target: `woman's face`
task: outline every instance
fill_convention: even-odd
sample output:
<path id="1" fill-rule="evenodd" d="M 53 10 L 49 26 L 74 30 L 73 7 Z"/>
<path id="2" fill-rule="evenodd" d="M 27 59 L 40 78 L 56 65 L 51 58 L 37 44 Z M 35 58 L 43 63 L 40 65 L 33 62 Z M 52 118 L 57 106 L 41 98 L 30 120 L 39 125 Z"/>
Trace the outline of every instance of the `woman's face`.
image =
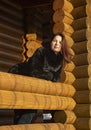
<path id="1" fill-rule="evenodd" d="M 59 35 L 58 35 L 54 37 L 51 43 L 51 48 L 55 53 L 56 54 L 60 52 L 61 51 L 62 43 L 62 37 Z"/>

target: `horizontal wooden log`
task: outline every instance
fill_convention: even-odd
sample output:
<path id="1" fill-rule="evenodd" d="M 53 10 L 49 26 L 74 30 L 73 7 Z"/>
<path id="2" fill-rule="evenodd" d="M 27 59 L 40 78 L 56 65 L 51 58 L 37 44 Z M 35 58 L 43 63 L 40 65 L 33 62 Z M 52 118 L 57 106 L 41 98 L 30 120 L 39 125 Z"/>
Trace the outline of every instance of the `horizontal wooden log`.
<path id="1" fill-rule="evenodd" d="M 29 33 L 31 34 L 26 34 L 26 39 L 29 40 L 34 40 L 34 42 L 37 38 L 37 37 L 36 33 Z"/>
<path id="2" fill-rule="evenodd" d="M 62 79 L 60 79 L 61 81 L 62 82 L 68 84 L 72 84 L 75 80 L 75 76 L 70 72 L 69 72 L 62 70 L 60 78 Z"/>
<path id="3" fill-rule="evenodd" d="M 91 64 L 88 65 L 78 66 L 74 68 L 74 70 L 72 72 L 76 78 L 86 78 L 91 76 Z"/>
<path id="4" fill-rule="evenodd" d="M 90 52 L 91 48 L 91 40 L 85 40 L 87 41 L 78 42 L 74 44 L 73 43 L 72 49 L 74 50 L 75 54 L 80 54 Z M 81 49 L 78 49 L 79 48 Z"/>
<path id="5" fill-rule="evenodd" d="M 59 23 L 55 23 L 53 27 L 53 33 L 56 34 L 58 32 L 62 33 L 63 31 L 66 35 L 67 33 L 70 37 L 71 35 L 74 31 L 72 27 L 71 26 L 67 24 L 62 22 L 57 22 Z"/>
<path id="6" fill-rule="evenodd" d="M 54 130 L 52 129 L 59 130 L 76 130 L 74 126 L 71 124 L 64 124 L 64 125 L 60 123 L 48 123 L 48 124 L 46 123 L 42 124 L 44 123 L 40 124 L 30 124 L 18 125 L 4 126 L 0 126 L 0 129 L 3 130 L 36 130 L 34 129 L 41 130 Z"/>
<path id="7" fill-rule="evenodd" d="M 0 33 L 6 34 L 16 38 L 21 39 L 22 33 L 21 34 L 17 34 L 17 30 L 16 32 L 13 30 L 11 30 L 5 27 L 0 26 Z"/>
<path id="8" fill-rule="evenodd" d="M 81 104 L 79 103 L 84 104 L 87 103 L 85 104 L 91 103 L 91 91 L 87 90 L 83 90 L 85 91 L 77 91 L 74 96 L 75 97 L 73 97 L 76 102 L 76 103 Z"/>
<path id="9" fill-rule="evenodd" d="M 15 4 L 9 1 L 6 2 L 6 1 L 1 0 L 1 4 L 2 8 L 0 9 L 4 10 L 5 7 L 6 9 L 6 11 L 10 13 L 11 14 L 15 15 L 16 13 L 16 16 L 20 18 L 21 19 L 23 19 L 23 16 L 20 14 L 22 14 L 22 10 L 20 6 L 16 3 L 16 5 L 13 5 Z M 11 9 L 13 9 L 12 13 L 11 10 Z M 8 10 L 7 8 L 8 6 L 9 8 Z"/>
<path id="10" fill-rule="evenodd" d="M 73 14 L 71 15 L 75 18 L 73 19 L 78 19 L 84 17 L 88 16 L 87 15 L 86 10 L 86 5 L 82 5 L 84 6 L 80 6 L 76 8 L 74 8 L 74 9 L 71 14 Z M 80 12 L 80 13 L 79 14 L 79 12 Z"/>
<path id="11" fill-rule="evenodd" d="M 2 21 L 0 23 L 0 29 L 3 29 L 1 28 L 6 29 L 10 31 L 11 31 L 11 32 L 16 34 L 17 31 L 17 35 L 22 35 L 23 33 L 23 29 L 21 30 L 18 29 L 20 28 L 14 28 L 14 26 L 12 26 L 12 25 Z"/>
<path id="12" fill-rule="evenodd" d="M 21 47 L 22 39 L 17 38 L 12 36 L 5 33 L 0 32 L 0 42 L 2 38 L 3 39 L 7 41 L 7 42 L 15 45 L 16 42 L 16 46 L 20 47 L 18 46 L 20 45 Z M 18 44 L 18 45 L 17 46 L 17 44 Z"/>
<path id="13" fill-rule="evenodd" d="M 74 63 L 71 61 L 71 62 L 65 65 L 63 69 L 64 69 L 64 71 L 72 72 L 75 67 Z"/>
<path id="14" fill-rule="evenodd" d="M 91 52 L 89 53 L 85 53 L 77 55 L 74 56 L 72 60 L 76 66 L 88 65 L 91 64 Z"/>
<path id="15" fill-rule="evenodd" d="M 15 17 L 12 19 L 10 14 L 9 13 L 4 11 L 5 10 L 0 10 L 0 19 L 4 20 L 10 23 L 15 26 L 19 27 L 20 30 L 22 28 L 23 30 L 23 25 L 21 21 L 15 19 L 17 18 Z"/>
<path id="16" fill-rule="evenodd" d="M 8 73 L 0 72 L 0 89 L 5 90 L 14 91 L 27 92 L 36 93 L 45 94 L 54 95 L 58 95 L 63 96 L 61 95 L 68 96 L 73 96 L 75 92 L 75 90 L 73 86 L 72 85 L 68 85 L 63 83 L 56 83 L 49 81 L 41 79 L 31 77 L 18 75 Z M 8 82 L 9 80 L 10 78 L 10 82 Z"/>
<path id="17" fill-rule="evenodd" d="M 88 29 L 78 30 L 80 31 L 75 31 L 72 35 L 73 40 L 76 42 L 80 42 L 88 40 L 91 40 L 90 33 L 91 35 L 91 29 L 89 27 Z"/>
<path id="18" fill-rule="evenodd" d="M 73 85 L 75 88 L 75 89 L 80 91 L 83 90 L 91 90 L 91 78 L 90 77 L 88 78 L 84 78 L 76 79 L 73 84 Z"/>
<path id="19" fill-rule="evenodd" d="M 74 20 L 72 23 L 73 24 L 71 24 L 74 29 L 75 30 L 79 30 L 91 27 L 91 17 L 82 17 L 82 18 Z M 79 24 L 80 23 L 82 24 Z"/>
<path id="20" fill-rule="evenodd" d="M 0 51 L 0 56 L 3 57 L 7 57 L 7 59 L 11 59 L 21 62 L 23 61 L 23 55 L 18 53 L 16 54 L 5 51 L 4 52 L 5 49 L 1 50 Z"/>
<path id="21" fill-rule="evenodd" d="M 71 13 L 73 9 L 73 5 L 71 4 L 72 3 L 66 0 L 60 1 L 62 0 L 54 0 L 53 3 L 53 9 L 54 11 L 60 9 L 66 10 L 67 12 Z"/>
<path id="22" fill-rule="evenodd" d="M 74 8 L 79 7 L 83 5 L 86 5 L 87 0 L 79 0 L 79 3 L 78 0 L 73 1 L 75 0 L 68 0 L 73 4 Z"/>
<path id="23" fill-rule="evenodd" d="M 57 122 L 69 124 L 73 124 L 75 122 L 76 118 L 76 116 L 73 111 L 63 110 L 65 111 L 62 110 L 60 111 L 56 111 L 54 114 L 54 121 Z"/>
<path id="24" fill-rule="evenodd" d="M 61 22 L 62 21 L 67 24 L 71 24 L 72 23 L 74 19 L 72 15 L 66 11 L 61 9 L 57 10 L 56 10 L 53 15 L 53 19 L 54 23 Z"/>
<path id="25" fill-rule="evenodd" d="M 5 17 L 3 14 L 3 17 L 0 17 L 0 27 L 2 24 L 3 27 L 10 28 L 12 30 L 18 31 L 18 34 L 22 34 L 24 31 L 23 32 L 23 27 L 20 26 L 16 24 L 14 24 L 15 22 L 14 20 L 14 23 L 10 22 L 12 21 L 8 19 L 7 21 L 4 17 Z"/>
<path id="26" fill-rule="evenodd" d="M 54 96 L 49 95 L 37 94 L 26 92 L 22 92 L 10 91 L 0 90 L 0 108 L 3 109 L 40 109 L 44 110 L 42 109 L 47 110 L 63 110 L 65 109 L 70 110 L 74 109 L 74 108 L 76 104 L 74 100 L 70 97 Z"/>
<path id="27" fill-rule="evenodd" d="M 4 48 L 7 49 L 21 53 L 24 51 L 23 47 L 22 46 L 18 47 L 17 47 L 16 43 L 15 46 L 9 43 L 5 43 L 3 40 L 2 42 L 0 38 L 0 48 Z"/>
<path id="28" fill-rule="evenodd" d="M 77 130 L 91 130 L 91 118 L 77 118 L 76 123 L 75 121 L 74 125 Z"/>
<path id="29" fill-rule="evenodd" d="M 87 118 L 90 118 L 91 116 L 91 104 L 76 104 L 75 108 L 73 109 L 75 110 L 73 110 L 77 117 L 85 118 L 83 117 Z"/>

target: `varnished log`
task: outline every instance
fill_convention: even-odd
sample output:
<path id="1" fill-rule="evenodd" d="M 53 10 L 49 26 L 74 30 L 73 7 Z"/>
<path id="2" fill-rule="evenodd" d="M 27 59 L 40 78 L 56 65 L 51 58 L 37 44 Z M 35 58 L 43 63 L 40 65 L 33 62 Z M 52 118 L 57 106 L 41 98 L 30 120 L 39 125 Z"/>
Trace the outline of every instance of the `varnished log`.
<path id="1" fill-rule="evenodd" d="M 90 118 L 91 116 L 91 104 L 76 104 L 75 108 L 73 109 L 75 110 L 73 110 L 77 117 L 85 118 L 83 117 L 87 118 Z"/>
<path id="2" fill-rule="evenodd" d="M 75 121 L 74 125 L 77 130 L 91 130 L 91 118 L 77 118 L 76 123 Z"/>
<path id="3" fill-rule="evenodd" d="M 91 35 L 91 29 L 89 27 L 88 29 L 78 30 L 80 31 L 75 31 L 72 35 L 72 37 L 75 42 L 79 42 L 89 40 L 91 40 L 90 33 Z"/>
<path id="4" fill-rule="evenodd" d="M 14 37 L 11 36 L 5 33 L 0 33 L 0 41 L 2 41 L 2 42 L 14 45 L 18 47 L 21 47 L 22 39 L 21 39 Z"/>
<path id="5" fill-rule="evenodd" d="M 0 48 L 3 48 L 11 50 L 17 52 L 22 53 L 23 52 L 23 48 L 21 44 L 20 48 L 19 46 L 16 45 L 18 44 L 13 45 L 9 43 L 4 42 L 6 41 L 1 41 L 1 38 L 0 41 Z"/>
<path id="6" fill-rule="evenodd" d="M 43 124 L 30 124 L 18 125 L 4 126 L 0 126 L 0 129 L 3 130 L 37 130 L 35 129 L 40 130 L 54 130 L 52 129 L 57 130 L 76 130 L 74 126 L 71 124 L 64 124 L 64 125 L 60 123 L 47 123 L 49 124 L 45 123 L 46 124 L 41 123 Z"/>
<path id="7" fill-rule="evenodd" d="M 74 8 L 74 10 L 72 12 L 72 17 L 73 15 L 74 19 L 78 19 L 84 17 L 88 16 L 87 15 L 86 10 L 86 5 L 82 5 L 84 6 L 80 6 L 76 8 Z M 79 12 L 80 12 L 80 13 L 79 14 Z"/>
<path id="8" fill-rule="evenodd" d="M 91 76 L 91 64 L 88 65 L 78 66 L 74 68 L 73 72 L 72 72 L 76 78 L 86 78 Z"/>
<path id="9" fill-rule="evenodd" d="M 19 28 L 19 27 L 17 27 L 16 25 L 13 25 L 13 27 L 11 26 L 11 23 L 5 21 L 1 19 L 0 21 L 0 26 L 2 26 L 2 28 L 5 28 L 11 31 L 16 33 L 17 32 L 18 35 L 22 35 L 23 34 L 23 28 Z M 1 27 L 0 28 L 1 28 Z"/>
<path id="10" fill-rule="evenodd" d="M 21 35 L 23 34 L 19 35 L 21 34 L 17 34 L 17 30 L 16 32 L 13 30 L 8 29 L 4 27 L 0 26 L 0 33 L 1 31 L 4 35 L 5 34 L 9 35 L 18 39 L 21 39 Z"/>
<path id="11" fill-rule="evenodd" d="M 87 40 L 89 41 L 85 40 L 87 41 L 78 42 L 74 44 L 73 43 L 72 49 L 74 50 L 75 54 L 80 54 L 90 52 L 91 48 L 91 40 Z M 79 48 L 79 49 L 78 50 L 78 48 Z"/>
<path id="12" fill-rule="evenodd" d="M 91 64 L 91 52 L 89 53 L 85 53 L 77 55 L 74 56 L 72 60 L 76 66 L 88 65 Z"/>
<path id="13" fill-rule="evenodd" d="M 69 0 L 73 5 L 75 8 L 78 7 L 83 6 L 81 5 L 86 5 L 87 0 L 79 0 L 79 3 L 78 0 L 73 1 L 75 0 Z"/>
<path id="14" fill-rule="evenodd" d="M 71 60 L 71 62 L 65 65 L 63 69 L 64 69 L 64 71 L 72 72 L 75 67 L 75 65 Z"/>
<path id="15" fill-rule="evenodd" d="M 82 18 L 74 20 L 72 23 L 73 24 L 71 24 L 74 29 L 75 30 L 79 30 L 91 27 L 91 17 L 82 17 Z M 79 24 L 80 23 L 82 24 Z"/>
<path id="16" fill-rule="evenodd" d="M 77 91 L 74 96 L 75 97 L 73 97 L 76 102 L 76 103 L 81 104 L 86 104 L 84 103 L 88 104 L 91 103 L 91 91 L 87 90 L 83 90 L 85 91 Z"/>
<path id="17" fill-rule="evenodd" d="M 61 80 L 60 78 L 61 82 L 69 84 L 72 84 L 75 80 L 75 76 L 70 72 L 69 72 L 62 70 L 61 75 Z"/>
<path id="18" fill-rule="evenodd" d="M 72 85 L 68 85 L 63 83 L 56 83 L 49 81 L 36 78 L 24 76 L 17 75 L 8 73 L 0 72 L 0 89 L 12 91 L 14 90 L 15 91 L 25 92 L 38 93 L 53 95 L 73 96 L 75 92 L 75 90 L 73 86 Z"/>
<path id="19" fill-rule="evenodd" d="M 60 9 L 58 10 L 56 10 L 53 15 L 53 20 L 55 23 L 63 21 L 63 22 L 67 24 L 71 24 L 72 23 L 74 18 L 73 17 L 71 14 L 64 10 Z"/>
<path id="20" fill-rule="evenodd" d="M 26 34 L 26 39 L 29 40 L 34 40 L 34 42 L 37 38 L 37 37 L 36 33 L 29 33 L 31 34 Z"/>
<path id="21" fill-rule="evenodd" d="M 15 53 L 10 53 L 9 51 L 5 51 L 5 49 L 1 50 L 0 51 L 0 56 L 3 57 L 7 57 L 7 59 L 11 59 L 21 62 L 23 61 L 23 55 L 18 53 L 14 54 Z M 12 54 L 12 55 L 11 56 L 11 54 Z"/>
<path id="22" fill-rule="evenodd" d="M 36 48 L 41 46 L 41 44 L 36 41 L 32 41 L 28 40 L 30 41 L 26 42 L 26 48 L 28 49 L 32 47 L 33 46 Z"/>
<path id="23" fill-rule="evenodd" d="M 37 41 L 32 41 L 28 40 L 30 41 L 26 42 L 26 46 L 27 50 L 26 53 L 27 57 L 31 57 L 38 48 L 41 47 L 41 44 L 37 43 Z"/>
<path id="24" fill-rule="evenodd" d="M 69 110 L 75 109 L 74 108 L 76 104 L 74 100 L 70 97 L 54 96 L 48 95 L 38 94 L 26 92 L 22 92 L 10 91 L 0 90 L 0 108 L 3 109 L 7 109 L 5 108 L 12 109 L 40 109 L 44 110 L 42 109 L 47 110 L 62 110 L 66 109 Z"/>
<path id="25" fill-rule="evenodd" d="M 90 77 L 88 78 L 79 78 L 74 81 L 73 85 L 75 88 L 75 89 L 80 91 L 83 90 L 91 90 L 91 78 Z"/>
<path id="26" fill-rule="evenodd" d="M 59 32 L 61 33 L 64 32 L 64 33 L 69 35 L 70 37 L 71 35 L 74 31 L 72 27 L 71 26 L 67 24 L 62 22 L 57 22 L 59 23 L 55 23 L 53 27 L 53 33 L 55 34 Z"/>
<path id="27" fill-rule="evenodd" d="M 54 121 L 57 122 L 69 124 L 73 124 L 75 122 L 76 118 L 76 116 L 74 112 L 73 111 L 63 110 L 65 111 L 62 110 L 60 111 L 56 111 L 54 114 Z"/>
<path id="28" fill-rule="evenodd" d="M 54 0 L 53 5 L 53 10 L 61 9 L 65 10 L 70 13 L 71 13 L 73 9 L 73 5 L 71 4 L 72 3 L 66 0 L 61 0 L 63 1 L 59 0 Z"/>

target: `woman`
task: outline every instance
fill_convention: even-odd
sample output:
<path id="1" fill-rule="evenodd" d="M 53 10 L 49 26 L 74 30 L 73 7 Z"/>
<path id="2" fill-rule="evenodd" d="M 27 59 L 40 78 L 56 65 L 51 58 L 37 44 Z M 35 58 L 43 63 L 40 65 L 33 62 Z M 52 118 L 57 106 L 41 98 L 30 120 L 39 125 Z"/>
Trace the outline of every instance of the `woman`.
<path id="1" fill-rule="evenodd" d="M 69 63 L 71 60 L 71 54 L 68 47 L 67 43 L 63 34 L 58 33 L 54 35 L 53 36 L 49 42 L 43 42 L 43 46 L 36 50 L 36 51 L 32 57 L 27 61 L 29 62 L 20 63 L 12 67 L 9 71 L 10 73 L 14 73 L 18 74 L 25 75 L 33 77 L 40 78 L 48 80 L 55 82 L 59 82 L 60 80 L 60 75 L 62 67 L 67 63 Z M 21 120 L 23 116 L 23 119 L 24 119 L 24 114 L 25 114 L 27 119 L 29 119 L 26 123 L 31 123 L 30 116 L 31 118 L 33 118 L 36 112 L 34 110 L 32 114 L 31 115 L 31 110 L 22 110 L 21 117 L 19 112 L 19 114 L 16 114 L 20 119 Z M 18 123 L 19 123 L 19 121 L 17 117 Z M 22 122 L 20 121 L 21 124 L 24 120 L 23 121 Z M 18 112 L 17 110 L 16 112 Z M 29 115 L 30 117 L 28 117 Z M 30 112 L 30 115 L 29 114 Z"/>

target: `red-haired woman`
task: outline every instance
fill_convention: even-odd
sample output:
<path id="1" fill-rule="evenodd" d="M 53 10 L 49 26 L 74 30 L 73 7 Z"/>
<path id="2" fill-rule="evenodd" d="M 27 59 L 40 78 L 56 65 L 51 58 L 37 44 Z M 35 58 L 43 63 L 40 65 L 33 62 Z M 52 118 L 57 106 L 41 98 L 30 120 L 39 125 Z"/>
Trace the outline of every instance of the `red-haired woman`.
<path id="1" fill-rule="evenodd" d="M 50 41 L 45 42 L 44 40 L 43 45 L 43 46 L 36 50 L 36 51 L 33 55 L 28 61 L 29 62 L 20 63 L 16 65 L 11 68 L 10 68 L 9 72 L 12 73 L 20 74 L 43 79 L 48 80 L 55 82 L 59 82 L 60 80 L 60 76 L 61 70 L 64 65 L 65 64 L 70 62 L 71 60 L 71 54 L 69 50 L 69 48 L 66 41 L 64 36 L 63 35 L 63 34 L 58 33 L 54 35 L 53 36 Z M 31 123 L 31 121 L 36 112 L 34 111 L 33 110 L 33 114 L 31 110 L 22 110 L 22 112 L 20 111 L 21 112 L 15 115 L 19 115 L 15 117 L 19 117 L 20 118 L 16 118 L 17 123 Z M 17 111 L 15 112 L 20 112 L 18 111 Z"/>

